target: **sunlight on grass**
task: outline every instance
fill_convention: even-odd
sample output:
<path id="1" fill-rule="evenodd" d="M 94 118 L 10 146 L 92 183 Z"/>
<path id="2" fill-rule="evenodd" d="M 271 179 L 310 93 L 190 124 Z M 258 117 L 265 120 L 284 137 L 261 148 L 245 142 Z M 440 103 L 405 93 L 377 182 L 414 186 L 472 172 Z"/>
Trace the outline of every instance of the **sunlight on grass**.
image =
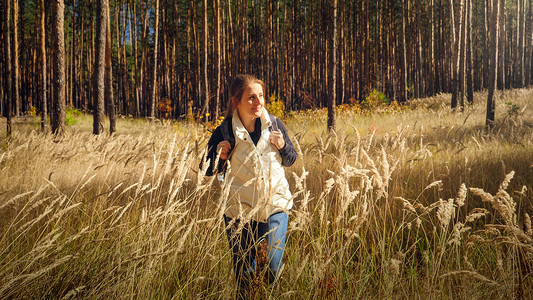
<path id="1" fill-rule="evenodd" d="M 345 108 L 338 110 L 337 133 L 326 133 L 326 110 L 317 110 L 288 114 L 283 119 L 300 155 L 295 164 L 287 170 L 295 205 L 290 218 L 284 269 L 277 289 L 264 285 L 255 293 L 271 299 L 368 298 L 508 298 L 532 293 L 533 235 L 530 218 L 533 214 L 533 125 L 532 90 L 512 90 L 497 99 L 496 125 L 490 132 L 483 127 L 486 93 L 475 94 L 475 105 L 460 112 L 449 109 L 450 95 L 442 95 L 410 102 L 409 106 L 366 113 Z M 31 124 L 15 124 L 12 137 L 6 141 L 4 126 L 0 134 L 0 298 L 54 298 L 217 299 L 233 298 L 234 282 L 222 215 L 228 190 L 214 189 L 213 178 L 203 176 L 198 168 L 210 133 L 201 125 L 184 122 L 154 122 L 122 118 L 117 119 L 118 134 L 93 136 L 91 115 L 79 115 L 76 124 L 68 127 L 65 139 L 58 143 Z"/>

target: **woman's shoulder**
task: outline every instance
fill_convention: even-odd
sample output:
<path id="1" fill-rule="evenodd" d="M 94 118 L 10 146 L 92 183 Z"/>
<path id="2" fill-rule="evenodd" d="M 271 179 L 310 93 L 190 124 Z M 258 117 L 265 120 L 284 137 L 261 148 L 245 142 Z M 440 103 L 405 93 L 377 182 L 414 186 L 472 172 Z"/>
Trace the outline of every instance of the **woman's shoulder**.
<path id="1" fill-rule="evenodd" d="M 230 116 L 225 118 L 222 122 L 215 130 L 213 134 L 219 136 L 220 136 L 221 140 L 226 140 L 231 141 L 233 135 L 232 124 L 232 117 Z"/>
<path id="2" fill-rule="evenodd" d="M 271 121 L 271 123 L 277 122 L 276 123 L 276 124 L 278 128 L 283 128 L 285 127 L 284 124 L 280 118 L 278 118 L 272 114 L 269 113 L 269 117 Z"/>

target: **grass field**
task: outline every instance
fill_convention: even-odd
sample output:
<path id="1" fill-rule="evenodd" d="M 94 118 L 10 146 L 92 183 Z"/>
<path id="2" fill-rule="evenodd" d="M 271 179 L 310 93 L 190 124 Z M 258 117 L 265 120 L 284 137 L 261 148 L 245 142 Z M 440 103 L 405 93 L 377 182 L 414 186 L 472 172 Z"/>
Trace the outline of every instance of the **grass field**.
<path id="1" fill-rule="evenodd" d="M 486 93 L 475 94 L 475 105 L 461 112 L 449 110 L 450 94 L 412 101 L 409 106 L 366 113 L 344 107 L 338 110 L 337 134 L 327 135 L 325 109 L 290 114 L 283 119 L 300 155 L 295 164 L 286 170 L 296 204 L 291 214 L 282 276 L 276 288 L 258 283 L 254 287 L 258 298 L 285 299 L 355 299 L 360 298 L 417 299 L 495 299 L 526 298 L 533 293 L 533 233 L 531 222 L 533 209 L 533 90 L 513 90 L 497 95 L 496 124 L 490 131 L 484 127 Z M 91 115 L 79 115 L 61 142 L 40 133 L 31 119 L 14 124 L 12 138 L 5 139 L 5 119 L 0 133 L 0 299 L 172 299 L 228 299 L 233 297 L 234 281 L 222 216 L 227 190 L 213 188 L 213 178 L 204 177 L 198 166 L 210 133 L 198 124 L 163 122 L 153 123 L 119 117 L 116 135 L 93 136 Z"/>

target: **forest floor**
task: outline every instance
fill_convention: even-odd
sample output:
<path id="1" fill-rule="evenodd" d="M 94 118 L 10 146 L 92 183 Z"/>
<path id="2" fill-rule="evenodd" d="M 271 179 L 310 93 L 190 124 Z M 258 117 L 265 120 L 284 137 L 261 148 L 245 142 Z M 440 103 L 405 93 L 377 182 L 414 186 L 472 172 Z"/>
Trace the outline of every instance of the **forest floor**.
<path id="1" fill-rule="evenodd" d="M 263 284 L 258 276 L 253 285 L 254 297 L 277 299 L 352 299 L 365 298 L 410 299 L 487 298 L 494 299 L 525 298 L 533 292 L 533 129 L 533 89 L 519 89 L 496 94 L 496 120 L 491 130 L 485 127 L 486 93 L 476 93 L 473 104 L 462 111 L 450 109 L 450 94 L 410 101 L 408 106 L 379 107 L 370 112 L 349 105 L 337 108 L 337 133 L 326 133 L 326 109 L 296 112 L 281 116 L 299 153 L 296 163 L 286 170 L 295 204 L 291 212 L 283 270 L 276 286 Z M 235 290 L 233 274 L 222 216 L 229 191 L 228 186 L 215 188 L 214 178 L 204 176 L 199 167 L 210 132 L 202 124 L 166 121 L 156 123 L 130 118 L 118 118 L 116 135 L 92 136 L 92 115 L 71 116 L 65 137 L 60 141 L 39 132 L 38 118 L 14 123 L 12 137 L 5 138 L 5 118 L 0 122 L 0 299 L 29 298 L 66 299 L 78 298 L 189 299 L 231 299 Z"/>

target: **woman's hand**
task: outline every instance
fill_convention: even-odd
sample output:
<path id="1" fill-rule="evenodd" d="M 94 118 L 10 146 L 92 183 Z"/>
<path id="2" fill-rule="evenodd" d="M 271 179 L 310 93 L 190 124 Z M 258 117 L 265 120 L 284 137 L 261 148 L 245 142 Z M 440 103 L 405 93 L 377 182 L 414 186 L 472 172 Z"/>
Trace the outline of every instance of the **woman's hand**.
<path id="1" fill-rule="evenodd" d="M 220 159 L 226 160 L 231 150 L 231 146 L 229 142 L 225 140 L 224 140 L 217 145 L 217 153 L 220 154 Z"/>
<path id="2" fill-rule="evenodd" d="M 285 143 L 282 132 L 279 130 L 275 130 L 277 131 L 272 131 L 270 135 L 270 143 L 279 150 L 285 147 Z"/>

